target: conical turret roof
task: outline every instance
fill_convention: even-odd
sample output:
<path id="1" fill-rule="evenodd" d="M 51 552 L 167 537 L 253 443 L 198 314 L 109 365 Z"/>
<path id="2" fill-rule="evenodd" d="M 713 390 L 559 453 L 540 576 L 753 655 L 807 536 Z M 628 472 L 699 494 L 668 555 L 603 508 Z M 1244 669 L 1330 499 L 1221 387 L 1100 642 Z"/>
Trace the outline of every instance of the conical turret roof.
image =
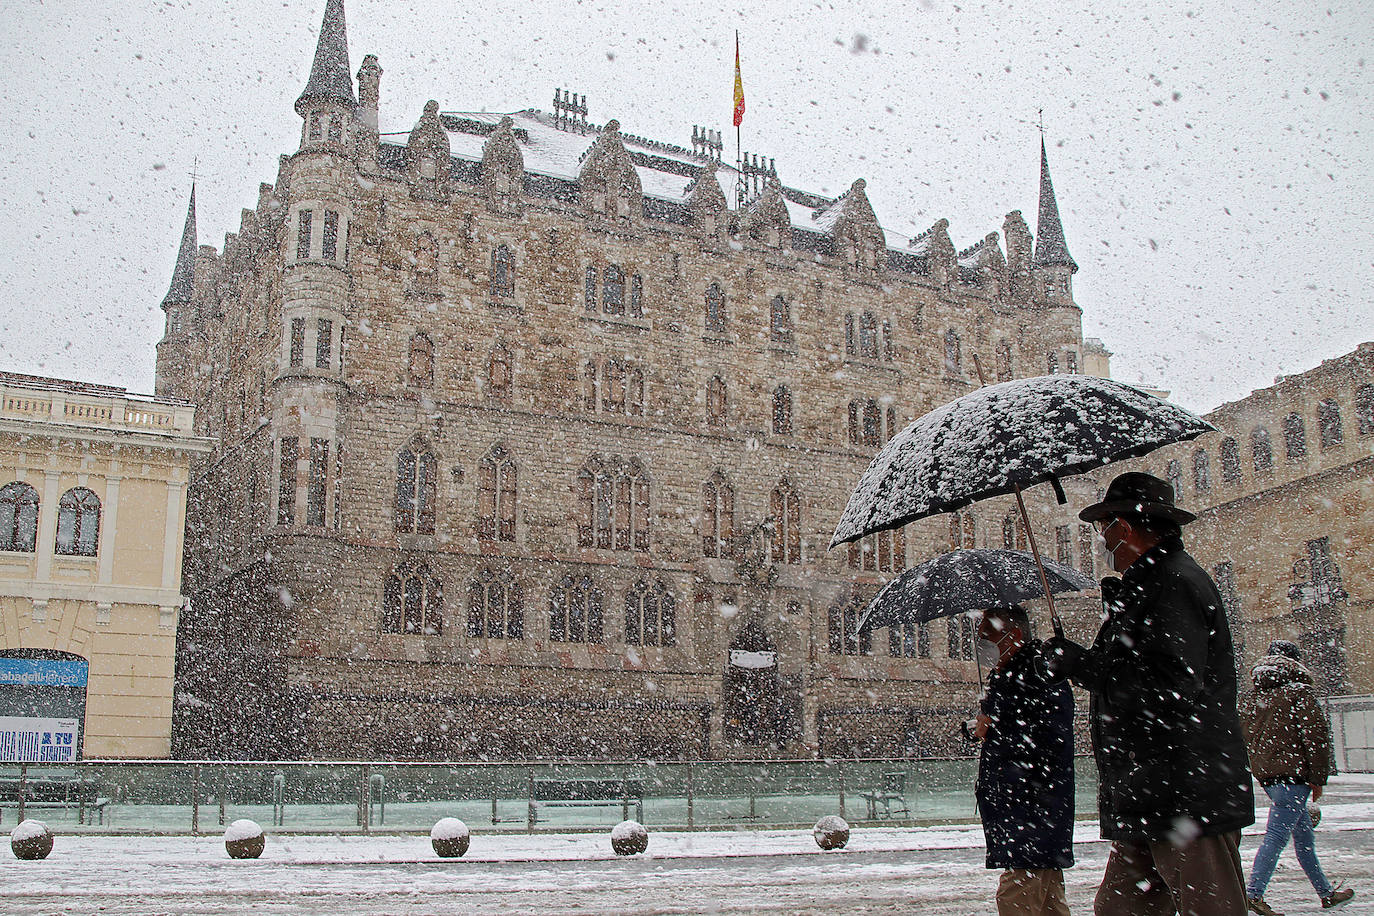
<path id="1" fill-rule="evenodd" d="M 185 224 L 175 267 L 169 290 L 162 303 L 164 310 L 170 303 L 184 303 L 192 300 L 194 288 L 195 261 L 198 247 L 196 221 L 195 187 L 193 183 Z"/>
<path id="2" fill-rule="evenodd" d="M 1045 145 L 1042 136 L 1041 151 L 1041 170 L 1036 238 L 1032 264 L 1036 266 L 1068 266 L 1074 274 L 1079 268 L 1068 252 L 1049 170 Z"/>
<path id="3" fill-rule="evenodd" d="M 349 62 L 343 0 L 327 0 L 309 80 L 303 92 L 295 104 L 296 111 L 303 116 L 309 103 L 318 100 L 332 100 L 356 107 L 356 102 Z"/>

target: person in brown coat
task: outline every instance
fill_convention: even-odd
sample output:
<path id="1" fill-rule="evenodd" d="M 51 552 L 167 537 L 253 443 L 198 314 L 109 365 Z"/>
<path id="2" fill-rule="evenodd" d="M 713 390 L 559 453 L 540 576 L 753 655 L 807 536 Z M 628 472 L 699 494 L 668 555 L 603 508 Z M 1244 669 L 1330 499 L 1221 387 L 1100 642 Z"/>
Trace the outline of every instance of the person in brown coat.
<path id="1" fill-rule="evenodd" d="M 1317 700 L 1310 672 L 1300 663 L 1298 646 L 1286 640 L 1275 640 L 1252 670 L 1253 689 L 1243 694 L 1238 704 L 1242 730 L 1247 742 L 1252 772 L 1272 801 L 1265 836 L 1256 854 L 1246 892 L 1250 910 L 1263 916 L 1281 916 L 1262 899 L 1283 848 L 1292 837 L 1297 858 L 1325 908 L 1340 906 L 1355 895 L 1351 888 L 1333 888 L 1322 869 L 1315 852 L 1313 827 L 1307 809 L 1309 792 L 1313 801 L 1319 799 L 1330 774 L 1331 740 L 1327 720 Z"/>

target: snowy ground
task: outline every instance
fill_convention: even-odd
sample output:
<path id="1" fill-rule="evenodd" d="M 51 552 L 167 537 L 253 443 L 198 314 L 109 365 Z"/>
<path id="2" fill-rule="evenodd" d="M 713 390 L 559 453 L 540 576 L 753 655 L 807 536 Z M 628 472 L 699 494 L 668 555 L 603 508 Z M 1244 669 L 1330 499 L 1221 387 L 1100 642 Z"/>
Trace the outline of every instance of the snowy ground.
<path id="1" fill-rule="evenodd" d="M 666 914 L 717 913 L 919 913 L 943 916 L 991 913 L 996 874 L 982 868 L 982 837 L 977 826 L 857 829 L 846 850 L 820 853 L 808 831 L 652 832 L 648 855 L 619 860 L 611 853 L 608 834 L 475 835 L 466 858 L 444 861 L 433 857 L 427 836 L 270 836 L 263 860 L 229 861 L 219 837 L 59 836 L 51 859 L 24 863 L 0 854 L 0 912 L 19 914 L 239 914 L 326 914 L 589 913 Z M 1350 881 L 1360 895 L 1342 913 L 1374 913 L 1374 776 L 1343 776 L 1329 788 L 1317 846 L 1329 876 Z M 1093 824 L 1083 823 L 1076 832 L 1078 865 L 1066 874 L 1074 913 L 1088 913 L 1107 852 Z M 1267 898 L 1287 913 L 1316 912 L 1320 908 L 1290 852 L 1286 852 Z M 1247 831 L 1243 852 L 1248 868 L 1262 826 Z"/>

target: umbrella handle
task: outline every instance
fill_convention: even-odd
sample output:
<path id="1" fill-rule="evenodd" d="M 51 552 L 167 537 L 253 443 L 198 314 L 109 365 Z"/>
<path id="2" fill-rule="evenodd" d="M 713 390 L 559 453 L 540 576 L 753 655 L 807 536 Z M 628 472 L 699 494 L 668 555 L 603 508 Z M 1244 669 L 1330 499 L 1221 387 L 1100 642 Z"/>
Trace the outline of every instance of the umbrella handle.
<path id="1" fill-rule="evenodd" d="M 1021 518 L 1028 539 L 1051 615 L 1052 624 L 1055 636 L 1060 638 L 1064 636 L 1063 626 L 1057 610 L 1044 568 L 1033 531 L 1030 525 L 1028 515 L 1019 485 L 1012 485 Z"/>

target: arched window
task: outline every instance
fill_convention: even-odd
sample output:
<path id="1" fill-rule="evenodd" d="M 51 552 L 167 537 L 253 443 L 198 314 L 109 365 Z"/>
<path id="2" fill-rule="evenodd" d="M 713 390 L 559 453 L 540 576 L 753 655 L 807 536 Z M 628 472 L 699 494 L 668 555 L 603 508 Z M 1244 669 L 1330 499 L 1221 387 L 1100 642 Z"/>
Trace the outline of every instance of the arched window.
<path id="1" fill-rule="evenodd" d="M 628 396 L 628 413 L 632 416 L 645 416 L 645 389 L 643 372 L 637 368 L 631 368 L 628 372 L 627 378 Z"/>
<path id="2" fill-rule="evenodd" d="M 878 359 L 877 323 L 874 315 L 870 312 L 865 311 L 860 314 L 859 339 L 860 356 L 870 359 Z"/>
<path id="3" fill-rule="evenodd" d="M 604 271 L 603 294 L 603 309 L 606 314 L 613 315 L 625 315 L 625 277 L 623 271 L 617 265 L 608 265 Z"/>
<path id="4" fill-rule="evenodd" d="M 771 301 L 770 306 L 770 330 L 772 341 L 779 343 L 790 343 L 792 339 L 792 329 L 790 317 L 790 307 L 783 295 L 775 295 Z"/>
<path id="5" fill-rule="evenodd" d="M 882 430 L 881 414 L 876 399 L 867 399 L 864 405 L 863 414 L 863 445 L 876 447 L 881 444 Z"/>
<path id="6" fill-rule="evenodd" d="M 734 492 L 720 471 L 711 475 L 703 487 L 702 538 L 703 555 L 707 557 L 729 557 L 732 548 L 734 513 Z"/>
<path id="7" fill-rule="evenodd" d="M 944 365 L 946 377 L 956 378 L 962 376 L 961 347 L 960 337 L 956 331 L 950 329 L 945 333 L 944 344 Z"/>
<path id="8" fill-rule="evenodd" d="M 845 318 L 846 346 L 846 355 L 851 356 L 855 356 L 858 352 L 856 322 L 855 316 L 852 312 L 846 314 Z"/>
<path id="9" fill-rule="evenodd" d="M 638 462 L 616 460 L 609 466 L 597 459 L 591 459 L 578 475 L 579 506 L 578 533 L 579 546 L 623 550 L 648 551 L 650 542 L 650 478 Z"/>
<path id="10" fill-rule="evenodd" d="M 1318 404 L 1317 415 L 1319 430 L 1319 440 L 1322 449 L 1328 449 L 1341 444 L 1343 440 L 1343 429 L 1338 403 L 1333 399 L 1325 399 Z"/>
<path id="11" fill-rule="evenodd" d="M 1294 412 L 1286 417 L 1283 425 L 1286 455 L 1287 459 L 1291 461 L 1305 457 L 1306 453 L 1305 425 L 1301 416 Z"/>
<path id="12" fill-rule="evenodd" d="M 488 373 L 488 393 L 494 399 L 504 403 L 509 403 L 511 398 L 512 384 L 512 372 L 510 351 L 502 344 L 498 343 L 492 350 L 489 358 Z"/>
<path id="13" fill-rule="evenodd" d="M 861 420 L 862 400 L 850 400 L 848 407 L 848 427 L 849 441 L 856 445 L 861 444 L 862 439 L 861 430 Z"/>
<path id="14" fill-rule="evenodd" d="M 792 434 L 792 397 L 789 389 L 784 385 L 780 385 L 773 391 L 772 414 L 772 430 L 774 435 L 782 435 L 787 436 Z"/>
<path id="15" fill-rule="evenodd" d="M 895 343 L 893 333 L 892 321 L 885 317 L 882 322 L 882 332 L 883 354 L 884 361 L 892 362 L 895 358 Z"/>
<path id="16" fill-rule="evenodd" d="M 772 492 L 770 503 L 770 511 L 772 527 L 771 552 L 771 562 L 776 563 L 800 564 L 801 560 L 801 513 L 799 496 L 785 478 Z"/>
<path id="17" fill-rule="evenodd" d="M 706 398 L 707 425 L 717 427 L 725 425 L 727 413 L 727 391 L 725 381 L 718 375 L 713 377 L 708 381 Z"/>
<path id="18" fill-rule="evenodd" d="M 433 534 L 435 530 L 435 514 L 437 462 L 434 454 L 425 447 L 423 443 L 417 441 L 399 453 L 397 460 L 397 479 L 395 509 L 395 529 L 399 532 L 414 532 L 418 534 Z"/>
<path id="19" fill-rule="evenodd" d="M 14 481 L 0 488 L 0 551 L 24 552 L 30 553 L 35 552 L 40 500 L 38 491 L 26 482 Z"/>
<path id="20" fill-rule="evenodd" d="M 898 431 L 898 425 L 895 407 L 889 406 L 886 410 L 886 434 L 885 439 L 890 440 Z"/>
<path id="21" fill-rule="evenodd" d="M 705 327 L 707 332 L 721 334 L 725 333 L 727 329 L 726 304 L 725 296 L 719 284 L 714 282 L 708 286 L 705 295 Z"/>
<path id="22" fill-rule="evenodd" d="M 624 363 L 617 359 L 608 359 L 604 365 L 603 398 L 603 407 L 607 412 L 618 413 L 624 413 L 626 405 L 626 372 Z"/>
<path id="23" fill-rule="evenodd" d="M 383 633 L 441 635 L 443 627 L 443 601 L 441 584 L 425 564 L 410 568 L 398 568 L 387 578 L 384 588 L 381 627 Z"/>
<path id="24" fill-rule="evenodd" d="M 971 511 L 964 510 L 951 514 L 949 526 L 950 538 L 949 542 L 951 550 L 976 547 L 976 521 Z"/>
<path id="25" fill-rule="evenodd" d="M 584 366 L 583 375 L 584 384 L 583 401 L 584 407 L 587 412 L 595 412 L 598 405 L 598 369 L 596 361 L 587 361 Z"/>
<path id="26" fill-rule="evenodd" d="M 595 266 L 587 266 L 585 274 L 584 305 L 586 311 L 594 313 L 597 311 L 597 271 Z"/>
<path id="27" fill-rule="evenodd" d="M 409 368 L 408 372 L 410 385 L 423 388 L 432 388 L 434 383 L 434 347 L 430 338 L 423 332 L 417 332 L 411 337 L 409 356 Z"/>
<path id="28" fill-rule="evenodd" d="M 514 273 L 512 256 L 510 248 L 504 244 L 500 244 L 494 249 L 492 255 L 491 278 L 491 293 L 494 298 L 507 298 L 514 295 Z"/>
<path id="29" fill-rule="evenodd" d="M 564 575 L 554 586 L 550 593 L 549 612 L 549 628 L 550 640 L 554 642 L 583 643 L 601 643 L 603 639 L 603 593 L 590 576 L 580 576 Z"/>
<path id="30" fill-rule="evenodd" d="M 470 584 L 467 629 L 467 636 L 474 638 L 507 639 L 517 640 L 523 639 L 523 601 L 522 590 L 509 571 L 498 573 L 489 568 L 483 568 Z"/>
<path id="31" fill-rule="evenodd" d="M 973 660 L 976 631 L 976 627 L 973 617 L 967 613 L 947 617 L 947 656 L 952 659 Z"/>
<path id="32" fill-rule="evenodd" d="M 1355 408 L 1358 433 L 1362 436 L 1374 434 L 1374 385 L 1366 384 L 1357 389 L 1355 396 Z"/>
<path id="33" fill-rule="evenodd" d="M 1009 342 L 1003 341 L 997 345 L 995 352 L 995 363 L 997 382 L 1010 381 L 1014 376 L 1013 371 L 1011 346 Z"/>
<path id="34" fill-rule="evenodd" d="M 1266 472 L 1272 469 L 1273 461 L 1273 452 L 1270 434 L 1265 427 L 1256 427 L 1251 434 L 1250 440 L 1254 469 L 1258 472 Z"/>
<path id="35" fill-rule="evenodd" d="M 1169 461 L 1166 468 L 1166 477 L 1176 497 L 1182 493 L 1182 466 L 1179 460 L 1175 459 Z"/>
<path id="36" fill-rule="evenodd" d="M 847 600 L 833 604 L 830 608 L 828 618 L 828 635 L 829 649 L 831 653 L 848 655 L 871 654 L 871 630 L 858 631 L 858 622 L 863 610 L 867 603 L 857 591 L 847 596 Z"/>
<path id="37" fill-rule="evenodd" d="M 652 584 L 642 578 L 627 591 L 625 603 L 625 642 L 629 645 L 660 646 L 671 646 L 675 644 L 675 600 L 671 592 L 662 580 L 657 580 Z"/>
<path id="38" fill-rule="evenodd" d="M 641 274 L 633 274 L 631 281 L 631 285 L 629 309 L 630 316 L 634 318 L 643 318 L 643 279 Z"/>
<path id="39" fill-rule="evenodd" d="M 1225 437 L 1220 444 L 1220 456 L 1222 479 L 1228 483 L 1233 483 L 1241 479 L 1242 474 L 1240 453 L 1237 441 L 1231 437 Z"/>
<path id="40" fill-rule="evenodd" d="M 502 446 L 497 446 L 479 463 L 479 501 L 478 536 L 483 539 L 511 542 L 515 541 L 515 528 L 517 493 L 517 465 Z"/>
<path id="41" fill-rule="evenodd" d="M 1194 452 L 1193 463 L 1194 487 L 1196 492 L 1201 493 L 1210 490 L 1210 458 L 1206 450 L 1200 449 Z"/>

